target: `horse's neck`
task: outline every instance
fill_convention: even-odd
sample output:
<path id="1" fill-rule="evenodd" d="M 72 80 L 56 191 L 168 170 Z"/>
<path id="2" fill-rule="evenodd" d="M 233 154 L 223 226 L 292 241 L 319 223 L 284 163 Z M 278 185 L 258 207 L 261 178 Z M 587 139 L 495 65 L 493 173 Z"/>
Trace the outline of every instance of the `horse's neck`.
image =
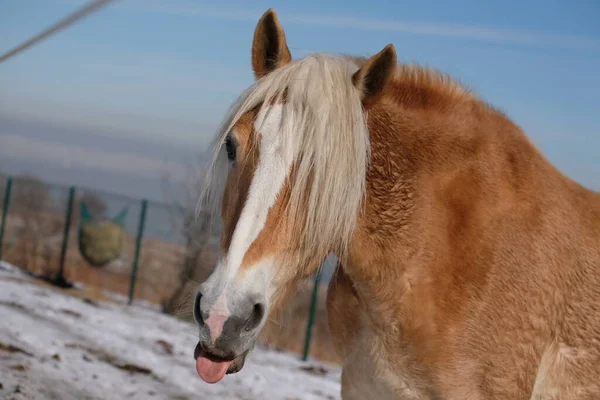
<path id="1" fill-rule="evenodd" d="M 381 300 L 382 304 L 370 303 L 384 313 L 395 309 L 394 301 L 400 301 L 403 292 L 417 288 L 423 296 L 423 302 L 429 301 L 428 290 L 445 290 L 444 277 L 453 272 L 444 270 L 445 254 L 460 234 L 464 241 L 475 240 L 469 227 L 485 225 L 485 219 L 495 217 L 503 205 L 501 200 L 516 201 L 515 192 L 535 191 L 541 177 L 555 180 L 560 178 L 515 125 L 501 114 L 474 100 L 464 99 L 460 102 L 443 104 L 443 108 L 407 106 L 392 99 L 371 111 L 368 119 L 372 155 L 367 177 L 367 191 L 365 204 L 358 218 L 357 228 L 349 247 L 351 252 L 345 269 L 356 284 L 359 294 Z"/>

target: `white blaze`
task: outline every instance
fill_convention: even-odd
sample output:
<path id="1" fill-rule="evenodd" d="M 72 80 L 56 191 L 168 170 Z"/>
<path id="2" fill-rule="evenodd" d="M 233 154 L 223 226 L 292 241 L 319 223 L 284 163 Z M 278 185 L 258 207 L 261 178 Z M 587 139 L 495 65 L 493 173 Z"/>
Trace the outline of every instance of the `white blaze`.
<path id="1" fill-rule="evenodd" d="M 204 294 L 208 301 L 213 304 L 211 313 L 228 316 L 232 305 L 245 294 L 252 293 L 268 293 L 273 261 L 270 257 L 260 261 L 248 271 L 244 278 L 233 283 L 233 279 L 239 270 L 246 253 L 264 227 L 269 211 L 274 204 L 283 186 L 291 165 L 292 157 L 284 153 L 284 149 L 281 148 L 282 124 L 284 108 L 282 104 L 277 104 L 262 108 L 258 114 L 254 123 L 255 133 L 261 135 L 259 160 L 251 183 L 245 205 L 233 233 L 228 252 L 226 256 L 219 264 L 208 280 L 202 285 L 207 289 Z M 286 121 L 286 125 L 290 127 L 290 121 Z"/>
<path id="2" fill-rule="evenodd" d="M 283 107 L 280 103 L 269 107 L 264 107 L 257 115 L 254 125 L 256 133 L 261 135 L 259 160 L 249 190 L 247 199 L 233 234 L 227 258 L 227 264 L 226 268 L 228 276 L 233 276 L 238 270 L 247 251 L 264 227 L 269 210 L 274 204 L 278 195 L 282 188 L 290 166 L 286 162 L 281 146 L 281 133 L 283 114 Z"/>

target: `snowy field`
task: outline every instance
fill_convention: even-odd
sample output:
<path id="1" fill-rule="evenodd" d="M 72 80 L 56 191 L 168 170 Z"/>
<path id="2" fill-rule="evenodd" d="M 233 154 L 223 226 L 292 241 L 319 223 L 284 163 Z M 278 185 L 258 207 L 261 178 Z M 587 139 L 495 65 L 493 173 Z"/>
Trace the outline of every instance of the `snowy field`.
<path id="1" fill-rule="evenodd" d="M 226 376 L 219 384 L 207 385 L 196 375 L 193 351 L 196 344 L 196 327 L 140 305 L 129 306 L 116 303 L 100 303 L 69 295 L 33 282 L 18 270 L 2 262 L 0 266 L 0 399 L 14 400 L 31 399 L 83 400 L 160 399 L 170 400 L 221 399 L 309 400 L 340 399 L 339 372 L 337 368 L 314 362 L 303 363 L 296 356 L 260 348 L 253 351 L 241 373 Z"/>

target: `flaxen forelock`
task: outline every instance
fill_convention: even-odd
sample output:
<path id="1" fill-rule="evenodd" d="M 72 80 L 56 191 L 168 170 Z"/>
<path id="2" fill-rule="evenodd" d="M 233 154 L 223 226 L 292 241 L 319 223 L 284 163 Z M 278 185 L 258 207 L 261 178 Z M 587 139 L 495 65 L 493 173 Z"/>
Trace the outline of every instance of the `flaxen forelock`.
<path id="1" fill-rule="evenodd" d="M 305 214 L 305 222 L 297 233 L 304 252 L 311 255 L 325 255 L 334 248 L 341 258 L 347 253 L 347 242 L 354 229 L 357 215 L 365 193 L 365 178 L 370 152 L 369 139 L 365 114 L 359 92 L 352 83 L 351 75 L 358 69 L 359 61 L 349 57 L 315 54 L 277 69 L 256 82 L 240 96 L 230 109 L 214 140 L 212 159 L 200 202 L 210 214 L 217 215 L 228 169 L 228 163 L 222 147 L 227 135 L 242 115 L 258 106 L 267 107 L 272 99 L 281 99 L 285 94 L 284 113 L 281 129 L 281 150 L 286 157 L 293 157 L 294 174 L 290 182 L 290 196 L 287 208 L 288 218 Z M 254 140 L 259 140 L 260 135 L 255 135 Z"/>

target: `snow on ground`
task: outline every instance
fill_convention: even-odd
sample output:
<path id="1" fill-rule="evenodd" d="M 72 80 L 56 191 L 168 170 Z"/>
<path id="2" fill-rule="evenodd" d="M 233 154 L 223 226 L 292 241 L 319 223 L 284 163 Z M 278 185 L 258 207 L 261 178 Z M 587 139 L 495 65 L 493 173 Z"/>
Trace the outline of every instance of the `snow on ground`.
<path id="1" fill-rule="evenodd" d="M 96 303 L 36 284 L 17 270 L 2 263 L 0 270 L 0 400 L 45 399 L 76 400 L 99 399 L 105 400 L 140 399 L 190 400 L 195 399 L 303 399 L 310 400 L 339 399 L 339 369 L 317 362 L 302 363 L 296 356 L 258 347 L 249 357 L 241 373 L 226 376 L 219 384 L 207 385 L 196 375 L 193 351 L 196 344 L 196 330 L 193 325 L 137 305 L 129 306 L 112 303 Z"/>

